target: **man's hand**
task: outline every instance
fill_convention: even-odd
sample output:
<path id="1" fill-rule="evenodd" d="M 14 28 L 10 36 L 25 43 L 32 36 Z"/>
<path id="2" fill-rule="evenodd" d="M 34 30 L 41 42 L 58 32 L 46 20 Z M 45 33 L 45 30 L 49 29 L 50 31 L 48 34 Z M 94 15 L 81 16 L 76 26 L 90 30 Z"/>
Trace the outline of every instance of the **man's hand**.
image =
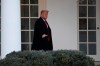
<path id="1" fill-rule="evenodd" d="M 43 38 L 47 37 L 49 35 L 43 34 L 42 37 Z"/>

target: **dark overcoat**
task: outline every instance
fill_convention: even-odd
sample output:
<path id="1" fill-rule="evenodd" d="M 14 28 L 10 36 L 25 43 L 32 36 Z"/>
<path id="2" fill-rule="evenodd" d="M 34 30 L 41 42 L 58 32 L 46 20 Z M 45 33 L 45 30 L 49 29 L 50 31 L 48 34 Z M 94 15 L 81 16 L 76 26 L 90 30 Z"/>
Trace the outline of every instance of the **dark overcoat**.
<path id="1" fill-rule="evenodd" d="M 51 30 L 48 24 L 48 29 L 43 19 L 41 17 L 38 19 L 37 20 L 35 23 L 34 30 L 34 34 L 33 39 L 32 48 L 30 49 L 35 50 L 46 50 L 44 51 L 49 50 L 53 50 L 52 37 L 51 32 Z M 47 37 L 43 38 L 42 37 L 43 34 L 49 35 Z M 49 37 L 49 41 L 48 39 Z"/>

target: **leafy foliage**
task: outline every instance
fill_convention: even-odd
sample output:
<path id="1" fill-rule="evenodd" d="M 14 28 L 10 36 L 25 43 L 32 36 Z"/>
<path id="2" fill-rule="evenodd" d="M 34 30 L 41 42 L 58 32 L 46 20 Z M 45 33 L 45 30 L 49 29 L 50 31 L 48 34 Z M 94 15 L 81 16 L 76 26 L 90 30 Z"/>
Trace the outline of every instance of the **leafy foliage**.
<path id="1" fill-rule="evenodd" d="M 91 58 L 87 56 L 81 52 L 73 50 L 59 50 L 55 51 L 26 51 L 20 52 L 22 51 L 17 52 L 13 52 L 7 55 L 5 59 L 0 60 L 0 66 L 95 66 L 94 63 L 94 62 L 93 58 Z"/>

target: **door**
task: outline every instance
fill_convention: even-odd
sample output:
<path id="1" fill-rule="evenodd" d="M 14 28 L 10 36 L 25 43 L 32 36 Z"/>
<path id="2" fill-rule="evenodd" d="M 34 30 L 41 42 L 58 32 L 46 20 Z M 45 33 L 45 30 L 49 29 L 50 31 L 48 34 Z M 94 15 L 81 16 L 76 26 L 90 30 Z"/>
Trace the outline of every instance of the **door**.
<path id="1" fill-rule="evenodd" d="M 99 11 L 100 13 L 100 8 L 99 3 L 100 5 L 100 0 L 79 0 L 78 2 L 79 10 L 78 9 L 79 13 L 78 21 L 79 19 L 78 24 L 78 30 L 79 38 L 78 36 L 79 40 L 79 50 L 82 51 L 89 56 L 93 57 L 95 60 L 96 61 L 100 61 L 100 57 L 99 59 L 100 54 L 99 47 L 100 47 L 99 43 L 100 45 L 100 38 L 99 40 L 100 36 L 99 38 L 100 32 L 100 28 L 99 30 L 100 24 L 100 16 Z"/>

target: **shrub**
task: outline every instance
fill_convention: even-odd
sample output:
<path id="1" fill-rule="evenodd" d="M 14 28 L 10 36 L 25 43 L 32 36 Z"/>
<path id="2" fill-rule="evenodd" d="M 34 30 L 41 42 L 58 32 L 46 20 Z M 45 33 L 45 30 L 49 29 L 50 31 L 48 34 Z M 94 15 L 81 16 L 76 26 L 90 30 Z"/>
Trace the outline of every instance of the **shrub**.
<path id="1" fill-rule="evenodd" d="M 96 65 L 96 66 L 100 66 L 100 65 Z"/>
<path id="2" fill-rule="evenodd" d="M 91 58 L 82 53 L 82 52 L 70 50 L 59 50 L 55 51 L 26 51 L 20 52 L 22 51 L 17 52 L 13 52 L 7 55 L 5 59 L 0 60 L 0 66 L 95 66 L 94 63 L 94 62 L 93 58 Z"/>

